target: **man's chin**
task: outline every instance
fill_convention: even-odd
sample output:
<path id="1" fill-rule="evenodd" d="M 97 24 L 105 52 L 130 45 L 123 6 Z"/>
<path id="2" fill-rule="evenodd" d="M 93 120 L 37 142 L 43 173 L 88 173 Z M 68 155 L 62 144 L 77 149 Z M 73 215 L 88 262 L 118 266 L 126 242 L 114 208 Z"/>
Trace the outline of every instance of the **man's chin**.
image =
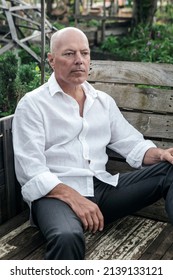
<path id="1" fill-rule="evenodd" d="M 85 80 L 86 82 L 87 77 L 83 75 L 79 75 L 74 77 L 71 79 L 75 82 L 74 83 L 78 84 L 82 84 Z"/>

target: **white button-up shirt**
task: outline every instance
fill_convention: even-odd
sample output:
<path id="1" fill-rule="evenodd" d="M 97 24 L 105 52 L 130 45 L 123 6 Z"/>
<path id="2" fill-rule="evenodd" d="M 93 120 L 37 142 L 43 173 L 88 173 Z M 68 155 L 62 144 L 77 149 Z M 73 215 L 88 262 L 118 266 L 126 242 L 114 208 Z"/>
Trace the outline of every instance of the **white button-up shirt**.
<path id="1" fill-rule="evenodd" d="M 62 91 L 55 78 L 53 73 L 47 83 L 27 94 L 22 98 L 18 104 L 13 121 L 13 140 L 15 159 L 15 167 L 17 178 L 22 187 L 22 193 L 25 201 L 31 204 L 31 202 L 44 196 L 48 193 L 57 185 L 61 182 L 68 185 L 76 190 L 84 196 L 94 196 L 93 181 L 93 176 L 114 186 L 117 186 L 119 174 L 113 176 L 106 171 L 105 168 L 108 158 L 106 151 L 106 146 L 124 156 L 129 164 L 134 167 L 140 167 L 145 153 L 150 147 L 155 147 L 152 141 L 144 140 L 142 135 L 124 119 L 115 102 L 110 96 L 103 92 L 94 89 L 87 81 L 82 84 L 86 97 L 82 118 L 79 113 L 79 106 L 75 99 Z"/>

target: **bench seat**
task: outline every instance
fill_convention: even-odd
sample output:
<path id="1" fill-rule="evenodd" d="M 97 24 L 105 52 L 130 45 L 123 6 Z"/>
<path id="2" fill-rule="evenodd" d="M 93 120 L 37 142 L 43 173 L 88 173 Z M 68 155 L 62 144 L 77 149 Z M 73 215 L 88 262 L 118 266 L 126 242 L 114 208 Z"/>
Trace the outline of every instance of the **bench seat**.
<path id="1" fill-rule="evenodd" d="M 98 232 L 95 234 L 85 233 L 86 243 L 86 260 L 107 260 L 116 259 L 120 260 L 127 259 L 135 260 L 140 259 L 172 259 L 173 255 L 172 251 L 173 247 L 173 228 L 168 222 L 162 222 L 138 216 L 127 216 L 127 217 L 120 219 L 106 227 L 103 232 Z M 26 210 L 8 221 L 1 226 L 0 243 L 0 260 L 20 260 L 24 259 L 31 260 L 44 260 L 45 244 L 45 240 L 37 228 L 31 227 L 28 218 L 28 211 Z"/>

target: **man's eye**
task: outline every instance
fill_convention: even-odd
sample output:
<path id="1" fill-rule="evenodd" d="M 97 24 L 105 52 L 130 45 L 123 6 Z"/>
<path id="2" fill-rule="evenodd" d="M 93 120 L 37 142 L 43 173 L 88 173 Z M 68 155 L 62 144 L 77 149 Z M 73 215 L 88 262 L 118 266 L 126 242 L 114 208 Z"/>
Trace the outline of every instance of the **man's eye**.
<path id="1" fill-rule="evenodd" d="M 65 56 L 70 56 L 68 57 L 73 56 L 74 56 L 74 53 L 72 52 L 68 52 L 63 55 Z"/>
<path id="2" fill-rule="evenodd" d="M 88 56 L 89 54 L 89 52 L 82 52 L 83 57 L 84 56 Z"/>

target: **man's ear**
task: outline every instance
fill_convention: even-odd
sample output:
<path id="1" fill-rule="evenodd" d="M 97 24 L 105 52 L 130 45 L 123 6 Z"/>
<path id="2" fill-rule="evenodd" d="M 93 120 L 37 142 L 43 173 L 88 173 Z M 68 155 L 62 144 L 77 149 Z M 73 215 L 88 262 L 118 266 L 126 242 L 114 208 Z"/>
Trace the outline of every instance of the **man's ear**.
<path id="1" fill-rule="evenodd" d="M 47 56 L 49 63 L 52 69 L 54 70 L 54 58 L 52 54 L 50 53 L 48 53 Z"/>

